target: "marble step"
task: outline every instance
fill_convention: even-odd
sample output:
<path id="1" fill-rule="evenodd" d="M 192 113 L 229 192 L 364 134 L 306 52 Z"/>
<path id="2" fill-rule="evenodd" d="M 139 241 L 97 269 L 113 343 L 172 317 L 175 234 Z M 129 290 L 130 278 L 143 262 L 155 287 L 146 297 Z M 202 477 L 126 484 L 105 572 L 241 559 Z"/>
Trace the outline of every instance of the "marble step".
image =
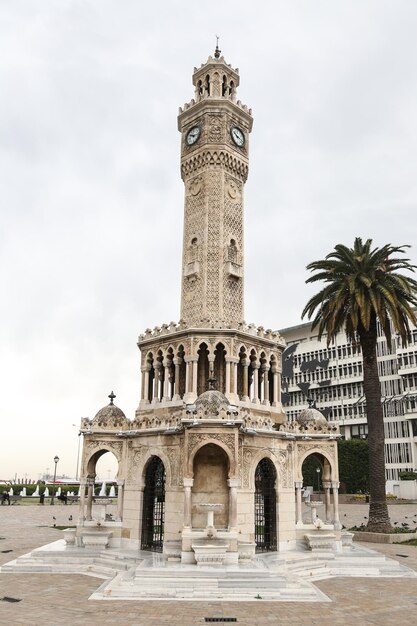
<path id="1" fill-rule="evenodd" d="M 287 583 L 280 580 L 267 581 L 268 585 L 264 585 L 258 580 L 239 580 L 219 581 L 212 579 L 201 581 L 202 584 L 195 584 L 195 580 L 180 581 L 172 580 L 167 584 L 167 579 L 147 581 L 145 576 L 141 581 L 127 582 L 118 578 L 106 583 L 92 595 L 90 599 L 149 599 L 156 600 L 173 599 L 243 601 L 260 599 L 267 600 L 309 601 L 328 600 L 323 594 L 312 586 L 305 583 Z"/>

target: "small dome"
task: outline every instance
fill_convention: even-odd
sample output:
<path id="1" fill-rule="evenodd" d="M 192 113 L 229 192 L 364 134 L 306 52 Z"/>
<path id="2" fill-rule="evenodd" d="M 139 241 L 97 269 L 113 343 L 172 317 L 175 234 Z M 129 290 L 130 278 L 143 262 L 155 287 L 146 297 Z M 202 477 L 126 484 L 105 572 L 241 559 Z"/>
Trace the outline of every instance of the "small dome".
<path id="1" fill-rule="evenodd" d="M 115 405 L 114 406 L 113 400 L 116 396 L 112 392 L 109 396 L 110 400 L 109 404 L 99 410 L 92 421 L 97 425 L 106 427 L 107 426 L 122 426 L 124 422 L 127 422 L 127 418 L 121 409 Z"/>
<path id="2" fill-rule="evenodd" d="M 203 393 L 199 396 L 195 402 L 196 411 L 201 410 L 209 414 L 216 415 L 223 409 L 228 410 L 230 404 L 228 400 L 224 394 L 219 391 L 213 389 L 209 389 L 209 390 Z"/>
<path id="3" fill-rule="evenodd" d="M 311 407 L 303 409 L 297 417 L 296 420 L 301 426 L 311 426 L 316 425 L 323 426 L 327 426 L 327 421 L 323 414 L 315 408 Z"/>
<path id="4" fill-rule="evenodd" d="M 110 404 L 100 409 L 94 417 L 94 421 L 101 421 L 105 420 L 106 421 L 118 419 L 123 419 L 121 420 L 127 419 L 123 411 L 118 407 L 111 403 Z"/>

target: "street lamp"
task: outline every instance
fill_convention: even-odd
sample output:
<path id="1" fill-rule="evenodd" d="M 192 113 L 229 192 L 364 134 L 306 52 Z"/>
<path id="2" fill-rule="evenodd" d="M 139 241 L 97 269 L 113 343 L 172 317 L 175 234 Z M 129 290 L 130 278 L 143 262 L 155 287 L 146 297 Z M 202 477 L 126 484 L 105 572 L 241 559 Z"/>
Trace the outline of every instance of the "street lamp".
<path id="1" fill-rule="evenodd" d="M 320 492 L 320 468 L 318 467 L 316 468 L 317 476 L 317 491 Z"/>
<path id="2" fill-rule="evenodd" d="M 55 467 L 54 468 L 54 474 L 52 492 L 52 496 L 51 500 L 50 505 L 54 505 L 55 489 L 55 485 L 57 468 L 57 464 L 59 461 L 59 457 L 56 455 L 53 460 L 54 460 Z"/>

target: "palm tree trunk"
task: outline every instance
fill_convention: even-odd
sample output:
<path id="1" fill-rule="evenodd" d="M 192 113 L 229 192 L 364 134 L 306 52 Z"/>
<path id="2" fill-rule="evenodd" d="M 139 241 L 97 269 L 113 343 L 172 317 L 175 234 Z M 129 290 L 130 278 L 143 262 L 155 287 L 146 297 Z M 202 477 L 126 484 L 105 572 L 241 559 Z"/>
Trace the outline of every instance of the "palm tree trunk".
<path id="1" fill-rule="evenodd" d="M 391 531 L 391 526 L 386 499 L 385 477 L 384 434 L 384 426 L 379 377 L 378 373 L 376 348 L 377 340 L 377 330 L 376 319 L 372 319 L 369 330 L 359 327 L 359 334 L 363 357 L 363 364 L 364 392 L 366 400 L 366 405 L 368 428 L 369 464 L 370 498 L 369 517 L 367 527 L 369 531 L 380 532 L 387 532 Z"/>

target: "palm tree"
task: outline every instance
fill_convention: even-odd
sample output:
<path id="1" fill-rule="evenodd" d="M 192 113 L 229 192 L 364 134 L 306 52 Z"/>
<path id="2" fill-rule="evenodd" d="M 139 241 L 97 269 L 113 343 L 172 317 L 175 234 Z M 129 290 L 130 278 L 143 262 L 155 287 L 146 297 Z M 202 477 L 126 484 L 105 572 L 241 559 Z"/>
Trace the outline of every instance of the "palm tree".
<path id="1" fill-rule="evenodd" d="M 364 245 L 361 238 L 356 238 L 352 249 L 340 244 L 322 260 L 310 263 L 306 268 L 317 273 L 307 279 L 307 283 L 322 281 L 326 283 L 323 289 L 309 300 L 302 314 L 310 319 L 315 315 L 311 328 L 318 327 L 319 340 L 326 333 L 328 346 L 340 330 L 344 330 L 349 340 L 360 344 L 363 357 L 363 382 L 368 424 L 370 499 L 368 530 L 386 532 L 391 528 L 385 492 L 384 428 L 376 349 L 379 324 L 391 350 L 391 333 L 392 329 L 398 334 L 404 347 L 410 337 L 409 321 L 417 325 L 416 313 L 413 309 L 417 304 L 417 281 L 398 272 L 404 270 L 414 272 L 417 266 L 411 264 L 409 259 L 396 256 L 404 253 L 406 246 L 393 246 L 388 244 L 380 248 L 371 249 L 372 240 L 368 239 Z"/>

